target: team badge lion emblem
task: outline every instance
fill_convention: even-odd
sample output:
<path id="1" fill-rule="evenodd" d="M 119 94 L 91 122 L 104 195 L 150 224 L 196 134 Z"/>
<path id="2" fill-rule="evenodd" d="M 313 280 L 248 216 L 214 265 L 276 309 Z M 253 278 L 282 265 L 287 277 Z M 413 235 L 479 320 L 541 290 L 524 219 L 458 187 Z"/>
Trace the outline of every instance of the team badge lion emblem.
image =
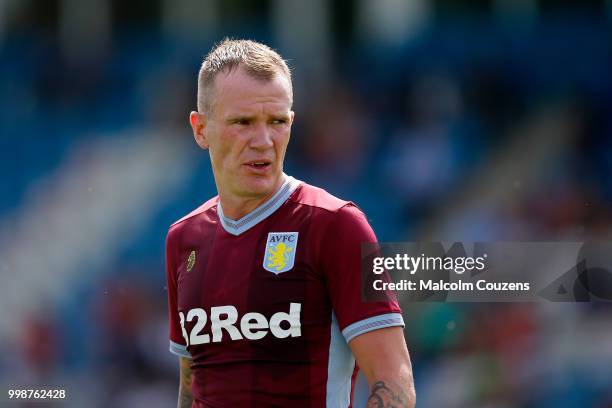
<path id="1" fill-rule="evenodd" d="M 267 271 L 277 274 L 289 271 L 293 268 L 296 254 L 298 238 L 298 232 L 272 232 L 268 234 L 266 246 L 266 250 L 264 255 L 263 266 Z"/>

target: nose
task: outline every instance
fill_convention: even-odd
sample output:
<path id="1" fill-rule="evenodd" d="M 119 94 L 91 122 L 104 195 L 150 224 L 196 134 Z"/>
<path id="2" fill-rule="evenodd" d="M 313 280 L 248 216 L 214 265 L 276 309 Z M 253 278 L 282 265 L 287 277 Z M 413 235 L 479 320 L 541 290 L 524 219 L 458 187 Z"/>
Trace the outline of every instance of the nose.
<path id="1" fill-rule="evenodd" d="M 253 133 L 249 144 L 251 148 L 259 150 L 264 150 L 273 147 L 272 133 L 272 129 L 268 125 L 264 123 L 260 123 L 253 129 Z"/>

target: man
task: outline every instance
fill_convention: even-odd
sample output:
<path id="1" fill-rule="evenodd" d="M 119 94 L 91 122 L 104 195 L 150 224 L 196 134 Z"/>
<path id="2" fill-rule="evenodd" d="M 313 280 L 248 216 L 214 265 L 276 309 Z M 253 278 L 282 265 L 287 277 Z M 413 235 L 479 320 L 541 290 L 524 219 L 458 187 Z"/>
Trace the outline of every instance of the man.
<path id="1" fill-rule="evenodd" d="M 377 240 L 362 212 L 353 204 L 336 198 L 322 190 L 283 174 L 283 163 L 293 121 L 291 74 L 284 60 L 267 46 L 256 42 L 225 40 L 214 48 L 203 62 L 198 81 L 198 111 L 190 113 L 190 121 L 197 144 L 209 152 L 218 195 L 170 227 L 167 239 L 167 271 L 170 330 L 170 350 L 180 357 L 179 407 L 350 407 L 357 366 L 363 371 L 372 389 L 367 405 L 374 407 L 413 407 L 415 399 L 410 360 L 403 335 L 403 321 L 397 302 L 362 302 L 360 286 L 360 244 Z"/>

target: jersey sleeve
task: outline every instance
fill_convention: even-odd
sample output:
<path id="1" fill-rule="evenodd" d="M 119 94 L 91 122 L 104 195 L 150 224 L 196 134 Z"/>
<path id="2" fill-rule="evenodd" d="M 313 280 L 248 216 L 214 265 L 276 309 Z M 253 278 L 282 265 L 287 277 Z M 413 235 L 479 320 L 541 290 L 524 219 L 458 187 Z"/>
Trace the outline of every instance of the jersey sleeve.
<path id="1" fill-rule="evenodd" d="M 403 327 L 404 323 L 399 305 L 393 292 L 388 292 L 385 301 L 370 302 L 362 299 L 361 276 L 361 243 L 377 243 L 376 237 L 365 216 L 354 204 L 348 203 L 337 211 L 333 220 L 329 226 L 322 243 L 322 258 L 324 274 L 335 315 L 343 335 L 347 343 L 354 338 L 366 332 L 387 327 L 399 326 Z"/>
<path id="2" fill-rule="evenodd" d="M 185 338 L 183 336 L 183 332 L 178 311 L 178 299 L 177 295 L 178 269 L 179 264 L 178 249 L 174 231 L 171 229 L 168 233 L 166 240 L 166 275 L 168 299 L 169 335 L 170 352 L 181 357 L 191 358 L 191 355 L 187 349 Z"/>

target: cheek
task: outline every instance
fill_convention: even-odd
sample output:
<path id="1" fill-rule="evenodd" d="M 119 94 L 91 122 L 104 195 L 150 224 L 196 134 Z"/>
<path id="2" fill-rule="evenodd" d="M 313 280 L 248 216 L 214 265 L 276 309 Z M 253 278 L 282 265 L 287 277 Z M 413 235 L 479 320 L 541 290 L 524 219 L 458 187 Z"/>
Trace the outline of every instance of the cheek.
<path id="1" fill-rule="evenodd" d="M 284 155 L 286 150 L 287 150 L 287 145 L 289 144 L 290 130 L 292 129 L 287 129 L 280 133 L 279 136 L 278 140 L 276 144 L 276 150 L 277 150 L 279 154 Z"/>
<path id="2" fill-rule="evenodd" d="M 220 156 L 227 166 L 231 166 L 235 164 L 235 162 L 239 161 L 241 155 L 247 144 L 247 139 L 244 133 L 233 131 L 228 131 L 219 139 L 219 150 Z"/>
<path id="3" fill-rule="evenodd" d="M 285 150 L 288 144 L 290 137 L 290 129 L 282 129 L 284 130 L 279 130 L 275 135 L 275 141 L 276 149 L 281 151 Z"/>

